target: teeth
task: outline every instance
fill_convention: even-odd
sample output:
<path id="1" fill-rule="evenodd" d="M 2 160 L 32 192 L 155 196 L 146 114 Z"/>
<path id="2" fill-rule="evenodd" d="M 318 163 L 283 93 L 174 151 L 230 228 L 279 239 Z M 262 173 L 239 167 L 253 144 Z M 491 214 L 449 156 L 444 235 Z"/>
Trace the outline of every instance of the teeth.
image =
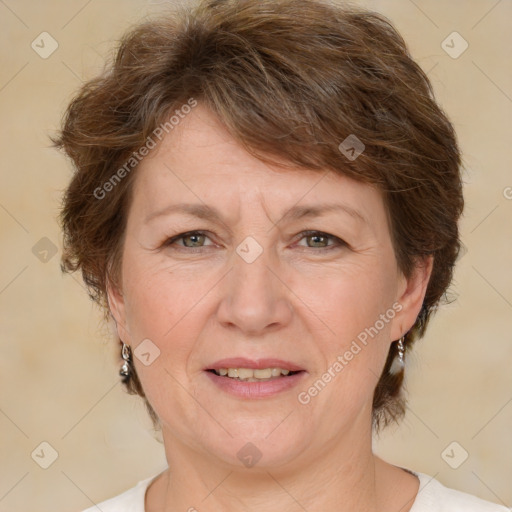
<path id="1" fill-rule="evenodd" d="M 255 382 L 259 380 L 268 380 L 274 378 L 280 378 L 281 376 L 285 376 L 289 374 L 291 370 L 279 368 L 254 369 L 242 368 L 222 368 L 214 370 L 217 375 L 223 376 L 227 376 L 231 378 L 236 378 L 244 381 Z"/>
<path id="2" fill-rule="evenodd" d="M 255 375 L 254 374 L 253 370 L 249 369 L 248 369 L 241 368 L 234 371 L 237 371 L 238 375 L 237 375 L 240 380 L 246 380 L 253 377 Z"/>
<path id="3" fill-rule="evenodd" d="M 268 368 L 266 369 L 256 369 L 253 371 L 253 375 L 250 376 L 256 378 L 260 379 L 269 378 L 272 376 L 272 369 Z"/>

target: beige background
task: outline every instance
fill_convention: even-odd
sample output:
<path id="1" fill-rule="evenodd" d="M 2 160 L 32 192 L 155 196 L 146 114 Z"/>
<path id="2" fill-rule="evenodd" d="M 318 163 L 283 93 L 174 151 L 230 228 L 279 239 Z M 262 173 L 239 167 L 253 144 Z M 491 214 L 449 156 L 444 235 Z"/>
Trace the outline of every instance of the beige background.
<path id="1" fill-rule="evenodd" d="M 61 239 L 56 219 L 61 194 L 71 175 L 70 163 L 49 147 L 48 135 L 58 126 L 63 109 L 82 80 L 92 77 L 100 68 L 115 39 L 131 24 L 163 7 L 162 3 L 137 0 L 47 0 L 0 0 L 0 68 L 1 154 L 0 220 L 2 256 L 0 271 L 0 461 L 0 512 L 59 512 L 79 510 L 118 493 L 166 467 L 162 447 L 155 439 L 140 400 L 125 394 L 118 379 L 118 355 L 109 339 L 109 332 L 84 291 L 79 276 L 60 276 Z M 510 66 L 512 2 L 492 0 L 370 0 L 358 2 L 388 15 L 406 39 L 414 56 L 431 77 L 438 98 L 455 125 L 464 154 L 467 205 L 462 225 L 463 239 L 468 251 L 459 262 L 452 290 L 459 298 L 436 315 L 426 338 L 419 343 L 408 361 L 409 411 L 401 427 L 387 430 L 375 444 L 376 451 L 393 463 L 433 475 L 445 484 L 512 507 L 512 269 L 512 188 L 510 125 L 512 110 L 512 75 Z M 454 60 L 442 49 L 441 42 L 455 30 L 470 44 L 464 53 Z M 44 60 L 30 46 L 44 30 L 58 42 L 58 49 Z M 465 449 L 470 457 L 457 469 L 452 469 L 440 455 L 453 440 L 458 443 L 448 460 L 458 462 Z M 39 444 L 47 441 L 59 455 L 47 470 L 36 464 L 50 460 L 51 449 Z M 40 260 L 53 243 L 58 253 L 47 252 L 47 263 Z"/>

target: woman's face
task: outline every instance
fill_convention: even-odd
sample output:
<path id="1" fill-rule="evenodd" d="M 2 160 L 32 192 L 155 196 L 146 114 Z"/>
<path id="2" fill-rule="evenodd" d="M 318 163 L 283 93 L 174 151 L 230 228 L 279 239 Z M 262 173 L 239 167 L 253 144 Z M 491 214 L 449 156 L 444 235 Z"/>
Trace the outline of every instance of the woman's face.
<path id="1" fill-rule="evenodd" d="M 121 290 L 109 290 L 109 299 L 122 341 L 131 345 L 136 368 L 149 401 L 160 418 L 166 446 L 185 446 L 196 454 L 229 464 L 269 466 L 308 463 L 340 439 L 351 439 L 351 443 L 368 442 L 373 392 L 383 368 L 391 342 L 401 337 L 413 324 L 421 306 L 430 270 L 406 281 L 397 268 L 381 193 L 371 187 L 335 173 L 272 168 L 246 153 L 200 104 L 140 163 L 127 223 L 123 257 Z M 254 370 L 238 373 L 245 381 L 214 373 L 226 368 Z M 277 368 L 293 372 L 286 377 Z"/>

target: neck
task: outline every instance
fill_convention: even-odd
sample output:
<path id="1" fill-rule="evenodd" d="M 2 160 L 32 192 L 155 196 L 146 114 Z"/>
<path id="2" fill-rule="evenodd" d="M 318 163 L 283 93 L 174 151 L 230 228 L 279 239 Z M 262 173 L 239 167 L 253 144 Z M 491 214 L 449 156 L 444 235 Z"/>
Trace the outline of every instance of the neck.
<path id="1" fill-rule="evenodd" d="M 146 496 L 146 511 L 173 512 L 179 510 L 210 512 L 221 510 L 229 512 L 243 510 L 254 512 L 283 509 L 291 512 L 309 510 L 322 510 L 326 512 L 346 512 L 356 510 L 363 512 L 383 512 L 389 509 L 390 499 L 382 482 L 389 481 L 389 472 L 385 466 L 392 467 L 397 473 L 402 471 L 381 461 L 372 452 L 371 427 L 361 436 L 361 424 L 322 444 L 322 450 L 314 453 L 314 447 L 307 453 L 300 454 L 291 462 L 275 467 L 260 467 L 244 468 L 224 464 L 217 459 L 200 454 L 163 430 L 169 469 L 159 477 L 151 493 Z"/>

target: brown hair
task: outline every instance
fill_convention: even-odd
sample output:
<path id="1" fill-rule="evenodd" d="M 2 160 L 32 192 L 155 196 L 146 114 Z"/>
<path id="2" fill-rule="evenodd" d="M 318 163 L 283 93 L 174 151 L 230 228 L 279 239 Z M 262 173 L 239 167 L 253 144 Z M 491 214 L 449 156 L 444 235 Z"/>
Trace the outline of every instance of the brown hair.
<path id="1" fill-rule="evenodd" d="M 461 159 L 453 127 L 436 101 L 427 76 L 412 58 L 403 39 L 385 16 L 349 5 L 337 5 L 319 0 L 205 0 L 189 8 L 180 8 L 154 20 L 147 20 L 129 30 L 123 37 L 112 62 L 101 75 L 84 84 L 67 109 L 60 134 L 51 140 L 71 157 L 76 170 L 64 198 L 61 220 L 64 234 L 63 271 L 81 270 L 91 296 L 109 315 L 106 294 L 107 280 L 119 286 L 123 238 L 134 173 L 126 171 L 109 189 L 106 201 L 98 197 L 98 191 L 149 139 L 160 124 L 167 122 L 171 113 L 194 97 L 213 111 L 249 153 L 269 163 L 280 164 L 283 160 L 296 168 L 330 170 L 376 186 L 384 194 L 398 266 L 407 278 L 424 256 L 434 255 L 433 270 L 417 321 L 405 337 L 406 350 L 424 333 L 431 314 L 446 295 L 460 247 L 458 221 L 464 207 L 460 171 Z M 401 391 L 404 371 L 394 376 L 388 372 L 397 350 L 394 342 L 374 394 L 373 419 L 376 429 L 404 415 L 405 403 Z M 338 147 L 350 135 L 355 135 L 366 147 L 356 159 L 347 158 Z M 127 383 L 129 390 L 145 397 L 136 373 Z M 146 399 L 147 408 L 156 422 L 156 416 Z"/>

